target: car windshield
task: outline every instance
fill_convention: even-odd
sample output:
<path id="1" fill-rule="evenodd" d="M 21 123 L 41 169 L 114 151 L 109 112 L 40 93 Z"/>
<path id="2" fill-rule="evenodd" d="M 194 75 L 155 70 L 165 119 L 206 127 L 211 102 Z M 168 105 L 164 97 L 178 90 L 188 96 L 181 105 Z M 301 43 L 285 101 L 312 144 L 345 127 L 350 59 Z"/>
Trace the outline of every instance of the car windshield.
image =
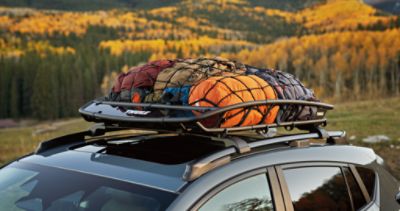
<path id="1" fill-rule="evenodd" d="M 6 167 L 0 170 L 0 210 L 48 211 L 71 210 L 89 211 L 94 210 L 108 211 L 115 210 L 129 210 L 152 211 L 165 210 L 176 196 L 172 193 L 152 188 L 142 186 L 130 183 L 88 174 L 55 168 L 32 164 L 23 163 L 19 162 Z"/>

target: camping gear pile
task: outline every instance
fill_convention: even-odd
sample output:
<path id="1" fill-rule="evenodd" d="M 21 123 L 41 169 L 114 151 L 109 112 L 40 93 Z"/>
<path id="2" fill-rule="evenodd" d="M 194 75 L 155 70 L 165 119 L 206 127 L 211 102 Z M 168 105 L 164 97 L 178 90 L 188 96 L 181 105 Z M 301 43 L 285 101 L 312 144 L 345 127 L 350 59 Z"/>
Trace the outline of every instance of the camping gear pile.
<path id="1" fill-rule="evenodd" d="M 268 100 L 294 100 L 317 101 L 312 90 L 307 88 L 296 78 L 292 75 L 283 71 L 256 68 L 222 58 L 210 58 L 182 59 L 153 61 L 144 65 L 133 67 L 126 73 L 121 73 L 117 78 L 107 100 L 138 103 L 157 103 L 175 105 L 210 107 L 224 107 L 241 103 Z M 276 106 L 260 105 L 235 109 L 225 112 L 222 117 L 206 119 L 201 122 L 206 126 L 226 128 L 231 127 L 246 126 L 278 122 L 302 120 L 310 120 L 316 118 L 317 108 L 310 106 L 294 106 L 288 107 L 288 105 Z M 198 111 L 192 111 L 192 115 L 199 115 Z"/>

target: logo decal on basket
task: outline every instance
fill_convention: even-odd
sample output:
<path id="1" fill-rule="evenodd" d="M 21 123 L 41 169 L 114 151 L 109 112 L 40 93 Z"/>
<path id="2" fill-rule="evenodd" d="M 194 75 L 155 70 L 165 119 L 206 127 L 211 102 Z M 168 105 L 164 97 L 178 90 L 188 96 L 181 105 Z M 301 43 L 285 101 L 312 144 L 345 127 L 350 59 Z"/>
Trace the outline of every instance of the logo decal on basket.
<path id="1" fill-rule="evenodd" d="M 147 111 L 133 110 L 127 110 L 125 113 L 128 115 L 132 116 L 133 115 L 149 115 L 147 114 L 151 113 L 151 111 Z"/>

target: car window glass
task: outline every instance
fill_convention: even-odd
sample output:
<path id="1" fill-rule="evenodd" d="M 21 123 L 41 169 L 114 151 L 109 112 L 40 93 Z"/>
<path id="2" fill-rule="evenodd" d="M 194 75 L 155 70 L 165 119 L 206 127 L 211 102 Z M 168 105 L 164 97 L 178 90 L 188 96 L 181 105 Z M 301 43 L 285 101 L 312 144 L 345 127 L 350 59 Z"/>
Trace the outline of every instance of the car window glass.
<path id="1" fill-rule="evenodd" d="M 359 174 L 369 194 L 371 198 L 372 199 L 374 195 L 375 183 L 375 172 L 372 170 L 362 167 L 356 167 L 357 171 Z"/>
<path id="2" fill-rule="evenodd" d="M 199 210 L 202 211 L 235 211 L 239 210 L 266 211 L 272 210 L 274 209 L 270 190 L 267 177 L 267 176 L 263 174 L 256 176 L 240 181 L 226 188 L 214 196 L 202 206 Z"/>
<path id="3" fill-rule="evenodd" d="M 318 210 L 352 210 L 349 194 L 348 195 L 346 184 L 340 168 L 338 167 L 306 167 L 304 168 L 287 169 L 283 171 L 295 210 L 305 210 L 309 211 Z"/>
<path id="4" fill-rule="evenodd" d="M 350 168 L 343 168 L 343 172 L 346 178 L 349 188 L 351 194 L 354 207 L 355 210 L 357 210 L 361 208 L 365 205 L 366 205 L 366 201 L 362 193 L 360 188 L 355 179 L 354 176 L 349 169 Z"/>
<path id="5" fill-rule="evenodd" d="M 78 191 L 73 193 L 56 200 L 53 202 L 52 202 L 50 206 L 46 211 L 56 211 L 61 209 L 65 209 L 67 207 L 76 208 L 80 201 L 84 195 L 84 191 Z"/>
<path id="6" fill-rule="evenodd" d="M 19 199 L 24 197 L 28 195 L 33 188 L 29 185 L 24 183 L 28 181 L 36 175 L 37 175 L 37 172 L 21 169 L 9 168 L 5 168 L 0 171 L 0 180 L 1 178 L 0 187 L 0 210 L 26 210 L 23 208 L 27 207 L 31 210 L 42 210 L 40 202 L 37 202 L 37 199 L 33 199 L 24 203 L 17 203 Z M 30 182 L 31 185 L 35 183 Z"/>
<path id="7" fill-rule="evenodd" d="M 100 187 L 95 191 L 87 197 L 87 199 L 81 202 L 79 206 L 82 209 L 86 209 L 89 207 L 93 210 L 109 211 L 118 210 L 152 210 L 157 211 L 155 210 L 160 210 L 160 206 L 158 202 L 152 198 L 116 189 L 108 187 Z M 102 205 L 98 207 L 98 201 L 103 201 Z"/>
<path id="8" fill-rule="evenodd" d="M 48 211 L 71 210 L 89 211 L 128 210 L 153 211 L 165 210 L 177 195 L 161 190 L 151 188 L 113 179 L 82 173 L 38 165 L 25 163 L 16 163 L 0 170 L 0 210 L 31 211 Z"/>

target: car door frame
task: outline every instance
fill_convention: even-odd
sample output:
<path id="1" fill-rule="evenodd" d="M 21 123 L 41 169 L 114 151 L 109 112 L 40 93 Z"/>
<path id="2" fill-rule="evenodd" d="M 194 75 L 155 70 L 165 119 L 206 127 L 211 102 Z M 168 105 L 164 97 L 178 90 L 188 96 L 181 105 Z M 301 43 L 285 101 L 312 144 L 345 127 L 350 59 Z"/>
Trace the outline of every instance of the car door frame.
<path id="1" fill-rule="evenodd" d="M 247 172 L 235 177 L 228 180 L 214 187 L 210 192 L 203 196 L 198 200 L 194 204 L 189 210 L 196 211 L 208 201 L 219 193 L 223 190 L 239 182 L 257 175 L 264 174 L 267 178 L 268 183 L 271 193 L 273 203 L 275 211 L 286 211 L 284 204 L 283 195 L 276 171 L 274 167 L 266 167 L 264 168 L 258 169 Z"/>
<path id="2" fill-rule="evenodd" d="M 288 187 L 283 171 L 286 169 L 300 168 L 315 167 L 337 167 L 341 169 L 342 174 L 345 181 L 352 208 L 354 211 L 354 204 L 353 199 L 351 195 L 351 190 L 348 183 L 347 179 L 343 173 L 343 168 L 348 168 L 353 176 L 366 202 L 366 204 L 359 210 L 366 210 L 374 204 L 374 201 L 369 194 L 358 172 L 353 164 L 344 163 L 338 162 L 303 162 L 299 163 L 293 163 L 278 165 L 275 166 L 275 171 L 280 182 L 280 188 L 282 192 L 283 196 L 284 203 L 287 211 L 294 211 L 293 203 L 292 202 Z M 376 177 L 375 181 L 378 179 Z"/>

